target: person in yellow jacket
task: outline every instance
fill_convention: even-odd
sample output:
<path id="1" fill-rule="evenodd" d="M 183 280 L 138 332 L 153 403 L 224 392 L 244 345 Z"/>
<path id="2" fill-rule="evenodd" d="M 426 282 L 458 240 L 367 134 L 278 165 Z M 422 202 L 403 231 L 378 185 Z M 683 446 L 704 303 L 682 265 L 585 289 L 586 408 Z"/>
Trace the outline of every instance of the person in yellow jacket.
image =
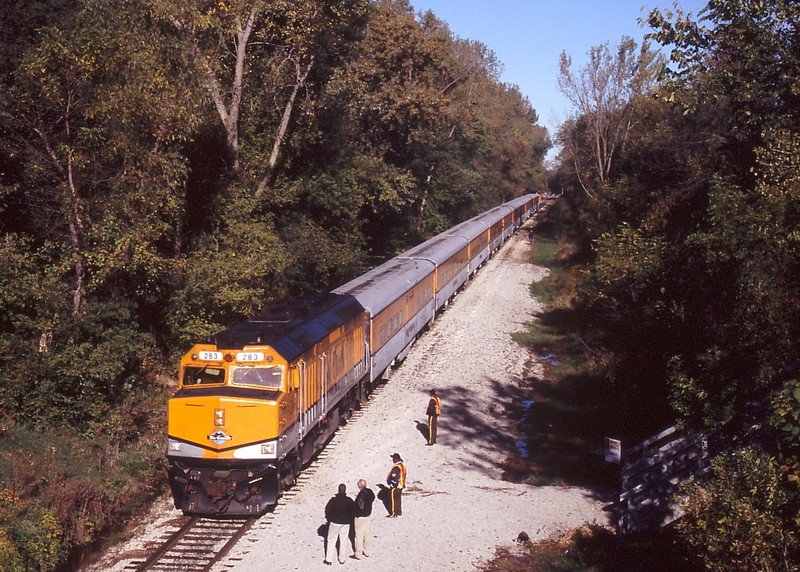
<path id="1" fill-rule="evenodd" d="M 390 512 L 389 517 L 398 517 L 402 515 L 402 508 L 401 503 L 402 491 L 405 487 L 406 481 L 406 466 L 401 457 L 398 453 L 394 453 L 391 457 L 394 462 L 387 476 L 387 483 L 390 489 Z"/>
<path id="2" fill-rule="evenodd" d="M 428 440 L 427 445 L 431 446 L 436 443 L 437 433 L 437 421 L 438 417 L 441 413 L 441 400 L 437 397 L 435 389 L 430 389 L 430 398 L 426 412 L 428 419 Z"/>

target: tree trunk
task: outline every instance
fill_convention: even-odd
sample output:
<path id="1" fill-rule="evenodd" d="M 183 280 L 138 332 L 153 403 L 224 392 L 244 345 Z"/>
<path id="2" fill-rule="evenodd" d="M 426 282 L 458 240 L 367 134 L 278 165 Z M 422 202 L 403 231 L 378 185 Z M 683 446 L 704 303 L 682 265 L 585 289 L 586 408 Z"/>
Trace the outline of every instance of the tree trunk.
<path id="1" fill-rule="evenodd" d="M 82 236 L 84 227 L 80 207 L 80 199 L 74 178 L 74 161 L 72 148 L 68 150 L 66 166 L 62 165 L 42 126 L 33 128 L 42 141 L 47 155 L 52 162 L 56 170 L 62 174 L 65 193 L 64 212 L 69 230 L 69 241 L 75 255 L 74 268 L 74 284 L 72 309 L 73 315 L 79 314 L 84 303 L 85 297 L 85 262 L 81 247 Z M 65 112 L 65 128 L 68 138 L 70 133 L 69 114 Z"/>
<path id="2" fill-rule="evenodd" d="M 288 126 L 297 96 L 300 90 L 305 84 L 307 78 L 314 65 L 314 56 L 312 56 L 307 66 L 302 70 L 300 62 L 295 62 L 296 68 L 296 81 L 293 87 L 292 92 L 285 106 L 281 121 L 273 145 L 271 154 L 264 173 L 259 183 L 254 198 L 259 199 L 271 182 L 277 165 L 281 148 L 285 140 L 288 130 Z"/>
<path id="3" fill-rule="evenodd" d="M 205 74 L 205 86 L 216 108 L 226 133 L 226 142 L 232 158 L 232 166 L 235 172 L 239 170 L 239 153 L 238 126 L 244 81 L 245 64 L 248 43 L 258 14 L 258 7 L 254 6 L 250 12 L 244 24 L 238 26 L 236 34 L 236 58 L 233 82 L 230 88 L 231 97 L 229 106 L 227 105 L 218 79 L 206 56 L 200 47 L 198 40 L 194 39 L 196 54 L 195 58 L 198 65 Z M 174 22 L 175 26 L 182 30 L 182 24 Z"/>
<path id="4" fill-rule="evenodd" d="M 73 295 L 73 315 L 78 315 L 83 305 L 85 294 L 85 263 L 81 247 L 81 239 L 83 232 L 83 222 L 80 213 L 80 206 L 78 193 L 74 181 L 74 175 L 72 152 L 70 151 L 68 156 L 67 171 L 67 187 L 69 195 L 67 214 L 71 244 L 75 254 L 74 270 L 75 274 L 75 287 Z"/>

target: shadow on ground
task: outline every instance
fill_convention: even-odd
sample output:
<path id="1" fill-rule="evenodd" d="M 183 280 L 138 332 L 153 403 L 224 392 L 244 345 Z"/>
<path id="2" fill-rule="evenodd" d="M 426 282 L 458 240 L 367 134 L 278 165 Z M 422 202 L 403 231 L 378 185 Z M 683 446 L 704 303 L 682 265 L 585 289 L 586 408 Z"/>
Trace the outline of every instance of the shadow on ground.
<path id="1" fill-rule="evenodd" d="M 537 486 L 544 485 L 577 486 L 586 488 L 593 497 L 604 502 L 613 502 L 618 494 L 619 468 L 604 462 L 604 445 L 605 417 L 595 397 L 581 397 L 579 388 L 574 386 L 565 391 L 563 380 L 556 386 L 536 378 L 518 379 L 510 383 L 502 383 L 495 379 L 486 379 L 492 390 L 492 400 L 478 402 L 468 387 L 452 386 L 441 395 L 447 411 L 440 419 L 439 442 L 444 446 L 459 448 L 462 443 L 479 441 L 483 446 L 465 456 L 460 469 L 493 473 L 500 467 L 504 480 Z"/>

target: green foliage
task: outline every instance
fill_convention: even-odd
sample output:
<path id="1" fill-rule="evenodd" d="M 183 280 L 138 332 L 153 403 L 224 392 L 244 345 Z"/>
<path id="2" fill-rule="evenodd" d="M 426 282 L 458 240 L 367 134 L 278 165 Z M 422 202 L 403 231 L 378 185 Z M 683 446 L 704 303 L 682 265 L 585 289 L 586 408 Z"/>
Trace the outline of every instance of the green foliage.
<path id="1" fill-rule="evenodd" d="M 128 393 L 143 388 L 142 364 L 153 351 L 152 339 L 146 333 L 130 332 L 131 316 L 129 307 L 121 301 L 104 305 L 94 304 L 89 306 L 91 312 L 78 318 L 51 322 L 51 328 L 46 332 L 47 348 L 44 352 L 31 347 L 20 348 L 16 355 L 17 368 L 8 368 L 2 395 L 5 405 L 28 423 L 41 426 L 66 424 L 83 430 L 107 416 L 111 408 L 118 406 Z"/>
<path id="2" fill-rule="evenodd" d="M 35 501 L 24 501 L 18 497 L 13 490 L 4 487 L 0 492 L 0 554 L 3 558 L 3 569 L 11 571 L 36 570 L 49 571 L 55 569 L 65 556 L 63 537 L 63 532 L 52 513 Z"/>
<path id="3" fill-rule="evenodd" d="M 755 148 L 761 145 L 761 135 L 767 131 L 797 125 L 798 94 L 795 81 L 800 73 L 799 39 L 800 8 L 795 1 L 771 0 L 753 2 L 738 0 L 711 0 L 695 20 L 678 8 L 673 12 L 652 11 L 646 21 L 656 31 L 650 36 L 661 44 L 671 46 L 668 82 L 663 93 L 665 98 L 678 104 L 683 112 L 696 115 L 709 131 L 721 134 L 725 139 L 722 151 L 728 176 L 737 176 L 747 180 Z"/>
<path id="4" fill-rule="evenodd" d="M 718 457 L 712 463 L 713 478 L 706 483 L 696 483 L 688 487 L 686 501 L 683 506 L 685 513 L 677 526 L 681 537 L 693 551 L 705 564 L 707 570 L 723 571 L 732 570 L 791 570 L 800 546 L 792 531 L 779 517 L 787 502 L 787 497 L 780 483 L 780 473 L 774 458 L 756 449 L 748 448 L 729 452 Z"/>
<path id="5" fill-rule="evenodd" d="M 658 274 L 663 266 L 663 259 L 666 246 L 660 236 L 648 237 L 640 230 L 633 229 L 624 222 L 616 233 L 602 235 L 595 243 L 596 260 L 593 269 L 594 277 L 599 283 L 601 295 L 611 297 L 618 303 L 629 305 L 639 303 L 641 290 L 659 281 Z"/>
<path id="6" fill-rule="evenodd" d="M 569 198 L 582 213 L 582 221 L 592 242 L 591 288 L 584 294 L 608 333 L 602 343 L 613 352 L 615 379 L 638 392 L 637 372 L 649 371 L 648 391 L 654 399 L 669 399 L 678 413 L 697 424 L 747 423 L 746 404 L 759 400 L 775 386 L 775 376 L 797 352 L 798 295 L 797 188 L 798 133 L 793 95 L 779 87 L 767 106 L 748 99 L 746 95 L 777 87 L 775 74 L 783 74 L 780 83 L 800 75 L 795 57 L 757 59 L 768 52 L 786 52 L 796 40 L 788 17 L 794 9 L 784 2 L 755 3 L 711 2 L 704 14 L 711 27 L 695 23 L 678 10 L 674 24 L 655 11 L 649 20 L 658 30 L 652 37 L 676 46 L 671 55 L 680 72 L 659 86 L 660 101 L 638 101 L 626 146 L 613 158 L 616 166 L 601 192 L 587 199 L 574 192 Z M 578 188 L 581 172 L 563 176 Z M 567 129 L 580 129 L 583 116 Z M 733 61 L 741 61 L 743 66 L 732 73 Z M 562 168 L 576 170 L 572 160 Z M 730 48 L 741 60 L 730 58 Z M 747 109 L 740 115 L 732 109 Z"/>
<path id="7" fill-rule="evenodd" d="M 771 425 L 780 430 L 784 441 L 795 456 L 800 456 L 800 379 L 791 379 L 784 384 L 781 390 L 772 400 L 772 408 Z M 796 482 L 797 478 L 790 479 Z"/>
<path id="8" fill-rule="evenodd" d="M 163 432 L 165 391 L 157 388 L 148 395 L 130 392 L 125 402 L 104 420 L 96 422 L 89 439 L 66 430 L 33 431 L 4 417 L 1 427 L 3 438 L 0 450 L 0 553 L 8 554 L 8 569 L 35 570 L 53 570 L 64 563 L 71 553 L 89 548 L 102 532 L 140 510 L 158 489 L 163 473 Z"/>
<path id="9" fill-rule="evenodd" d="M 782 459 L 780 470 L 785 479 L 788 492 L 793 501 L 793 507 L 786 511 L 786 518 L 792 520 L 796 526 L 800 526 L 800 379 L 790 379 L 784 383 L 782 389 L 772 398 L 771 407 L 770 425 L 777 429 L 781 445 Z"/>
<path id="10" fill-rule="evenodd" d="M 701 332 L 706 345 L 682 349 L 679 355 L 682 363 L 676 378 L 693 381 L 677 385 L 696 403 L 689 406 L 682 398 L 675 403 L 686 413 L 700 414 L 710 422 L 731 419 L 751 401 L 759 400 L 775 386 L 775 378 L 786 364 L 786 357 L 797 353 L 796 327 L 800 309 L 797 299 L 800 284 L 797 279 L 800 251 L 796 229 L 799 220 L 797 208 L 796 143 L 784 132 L 768 140 L 769 148 L 756 151 L 761 158 L 756 167 L 757 183 L 753 192 L 724 186 L 710 193 L 706 229 L 687 235 L 686 251 L 699 253 L 697 260 L 709 284 L 714 284 L 716 296 L 688 298 L 681 307 L 691 312 L 681 318 L 694 323 L 694 332 Z"/>
<path id="11" fill-rule="evenodd" d="M 14 234 L 4 234 L 0 240 L 0 333 L 3 337 L 5 344 L 11 344 L 10 338 L 16 333 L 34 334 L 36 330 L 36 313 L 45 294 L 40 285 L 39 269 L 35 263 L 31 246 L 29 240 Z M 8 355 L 7 351 L 1 351 L 0 355 Z"/>
<path id="12" fill-rule="evenodd" d="M 4 569 L 8 572 L 25 572 L 25 568 L 23 564 L 22 558 L 7 531 L 4 528 L 0 530 L 0 561 L 3 561 Z"/>
<path id="13" fill-rule="evenodd" d="M 557 265 L 556 258 L 557 244 L 557 239 L 550 236 L 537 235 L 535 238 L 535 247 L 533 251 L 532 258 L 535 264 L 549 268 L 550 272 L 540 280 L 532 283 L 530 287 L 531 295 L 542 303 L 546 307 L 552 307 L 559 293 L 552 283 L 554 280 L 552 273 Z"/>
<path id="14" fill-rule="evenodd" d="M 141 365 L 145 357 L 152 354 L 153 342 L 147 334 L 131 331 L 132 303 L 117 299 L 104 304 L 95 301 L 87 306 L 87 313 L 74 318 L 63 301 L 64 289 L 32 264 L 36 257 L 26 242 L 7 235 L 0 256 L 3 262 L 0 281 L 7 284 L 0 297 L 4 318 L 0 332 L 0 343 L 4 349 L 1 360 L 6 373 L 0 386 L 0 402 L 4 408 L 28 423 L 43 426 L 66 423 L 84 429 L 94 421 L 105 417 L 111 407 L 117 406 L 128 392 L 142 386 Z M 45 251 L 39 250 L 39 259 L 44 259 Z"/>
<path id="15" fill-rule="evenodd" d="M 499 84 L 496 57 L 482 44 L 454 39 L 445 25 L 429 13 L 417 22 L 411 7 L 406 0 L 386 0 L 374 3 L 369 22 L 369 33 L 357 46 L 355 57 L 334 73 L 322 99 L 325 139 L 335 145 L 342 140 L 332 141 L 331 129 L 371 163 L 359 175 L 375 180 L 365 186 L 369 208 L 362 211 L 367 237 L 384 252 L 393 252 L 445 228 L 499 202 L 518 195 L 520 189 L 537 190 L 543 182 L 541 163 L 549 142 L 543 129 L 536 124 L 537 115 L 516 89 Z M 383 242 L 387 227 L 396 235 Z M 320 149 L 326 156 L 335 151 L 336 147 Z"/>
<path id="16" fill-rule="evenodd" d="M 350 236 L 338 237 L 333 233 L 309 220 L 300 217 L 284 232 L 287 254 L 291 260 L 282 276 L 282 280 L 285 285 L 285 291 L 297 294 L 331 289 L 345 282 L 363 268 L 364 252 L 360 244 L 353 242 Z"/>
<path id="17" fill-rule="evenodd" d="M 285 246 L 277 235 L 269 220 L 248 216 L 249 209 L 232 200 L 225 211 L 226 219 L 220 222 L 222 226 L 203 240 L 202 244 L 186 260 L 183 286 L 175 294 L 168 319 L 178 345 L 182 348 L 226 327 L 230 323 L 252 315 L 267 301 L 285 296 L 279 278 L 289 262 Z"/>
<path id="18" fill-rule="evenodd" d="M 45 27 L 67 20 L 78 3 L 73 0 L 7 0 L 0 15 L 0 29 L 4 30 L 4 39 L 0 44 L 0 83 L 6 85 L 25 51 L 36 41 L 37 31 Z"/>

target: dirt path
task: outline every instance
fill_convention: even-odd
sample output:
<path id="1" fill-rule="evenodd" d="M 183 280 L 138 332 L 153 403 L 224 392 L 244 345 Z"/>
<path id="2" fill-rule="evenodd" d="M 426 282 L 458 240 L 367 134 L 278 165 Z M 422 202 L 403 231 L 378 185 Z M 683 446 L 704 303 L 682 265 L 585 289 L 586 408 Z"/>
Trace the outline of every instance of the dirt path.
<path id="1" fill-rule="evenodd" d="M 369 559 L 333 564 L 333 569 L 388 570 L 398 566 L 411 571 L 472 571 L 491 559 L 497 546 L 509 546 L 522 530 L 533 540 L 551 537 L 586 523 L 606 524 L 603 503 L 585 488 L 538 487 L 501 481 L 498 463 L 514 454 L 517 435 L 516 408 L 521 398 L 521 381 L 538 367 L 510 336 L 533 318 L 540 307 L 529 295 L 529 285 L 548 271 L 529 263 L 529 247 L 521 231 L 487 264 L 417 344 L 387 384 L 379 389 L 359 416 L 341 430 L 313 466 L 311 474 L 275 513 L 263 518 L 215 570 L 246 572 L 257 570 L 323 570 L 324 540 L 319 531 L 324 524 L 324 506 L 342 482 L 354 497 L 357 479 L 364 478 L 377 494 L 391 465 L 390 454 L 399 452 L 408 465 L 408 484 L 403 496 L 403 517 L 389 519 L 383 505 L 376 500 L 372 519 L 373 553 Z M 166 503 L 157 507 L 137 538 L 112 552 L 95 570 L 124 570 L 125 558 L 130 558 L 177 513 Z M 428 448 L 422 432 L 429 391 L 435 387 L 442 400 L 438 445 Z"/>

